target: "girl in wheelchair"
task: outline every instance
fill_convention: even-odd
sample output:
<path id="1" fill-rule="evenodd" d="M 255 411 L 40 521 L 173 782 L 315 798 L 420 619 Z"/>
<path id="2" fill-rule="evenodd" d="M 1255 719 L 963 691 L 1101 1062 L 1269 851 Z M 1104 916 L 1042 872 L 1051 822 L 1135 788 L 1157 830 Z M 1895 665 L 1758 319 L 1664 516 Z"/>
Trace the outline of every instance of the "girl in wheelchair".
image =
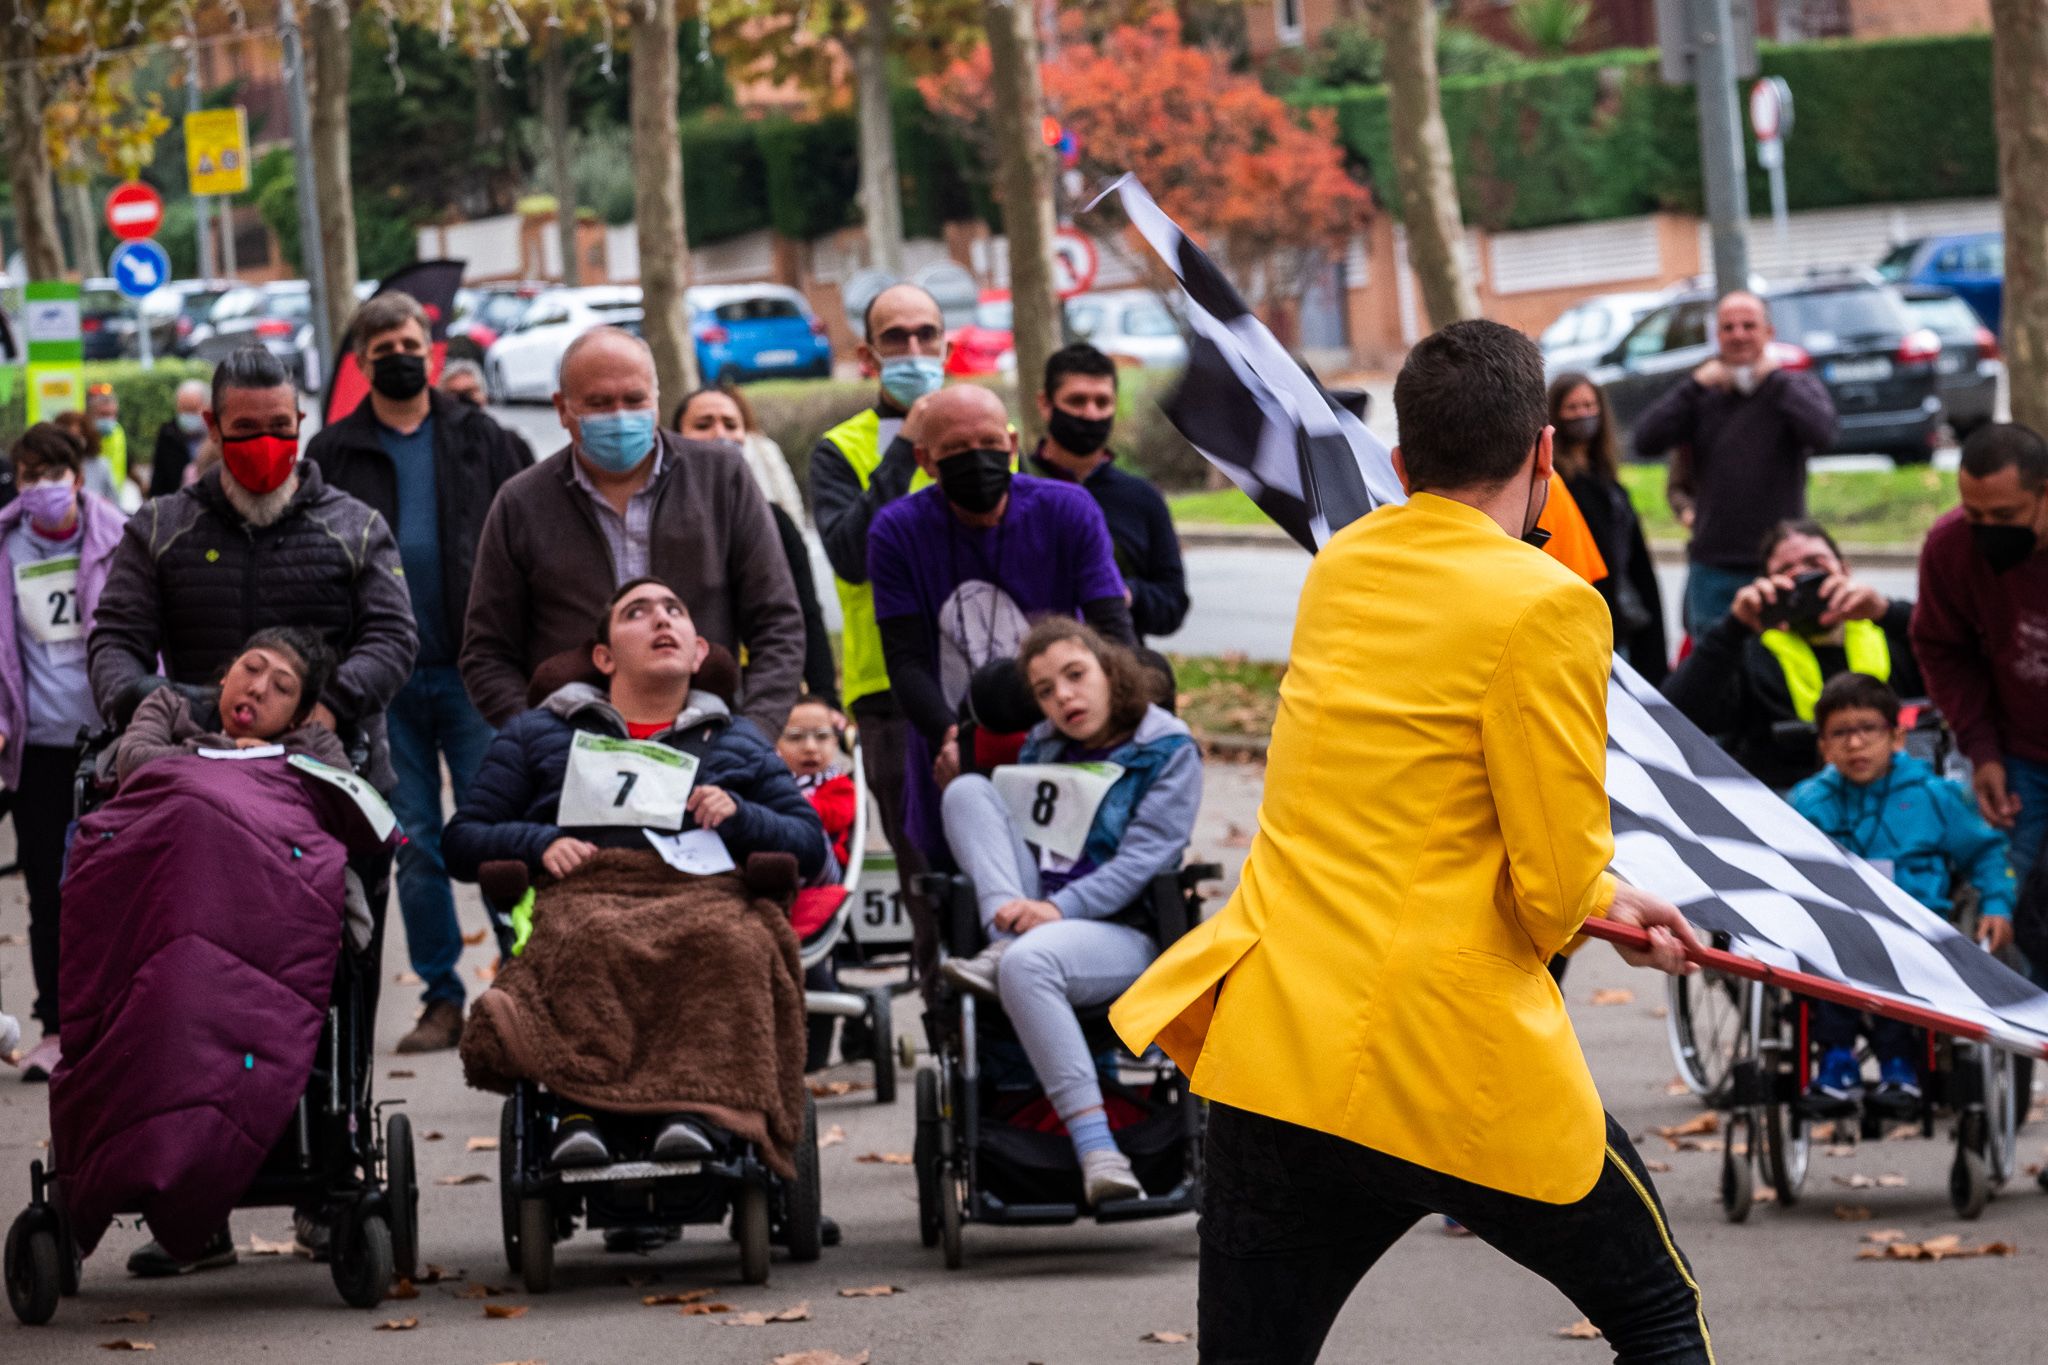
<path id="1" fill-rule="evenodd" d="M 114 771 L 122 782 L 145 763 L 171 755 L 278 747 L 288 753 L 302 753 L 344 771 L 350 766 L 346 748 L 333 730 L 308 719 L 335 668 L 335 656 L 318 634 L 300 627 L 272 627 L 253 634 L 223 675 L 213 715 L 200 715 L 189 696 L 175 687 L 159 687 L 140 702 L 113 750 Z M 207 728 L 217 719 L 218 731 Z"/>
<path id="2" fill-rule="evenodd" d="M 955 778 L 943 792 L 942 811 L 946 839 L 960 870 L 973 881 L 988 946 L 975 957 L 948 959 L 941 971 L 955 987 L 1000 1000 L 1052 1105 L 1075 1146 L 1089 1203 L 1140 1197 L 1143 1189 L 1112 1137 L 1094 1061 L 1075 1010 L 1113 1000 L 1146 969 L 1159 949 L 1149 934 L 1119 919 L 1156 875 L 1177 869 L 1191 837 L 1201 795 L 1201 756 L 1186 725 L 1152 701 L 1156 679 L 1132 654 L 1078 621 L 1052 618 L 1033 628 L 1021 646 L 1017 665 L 1046 719 L 1029 732 L 1017 765 Z"/>

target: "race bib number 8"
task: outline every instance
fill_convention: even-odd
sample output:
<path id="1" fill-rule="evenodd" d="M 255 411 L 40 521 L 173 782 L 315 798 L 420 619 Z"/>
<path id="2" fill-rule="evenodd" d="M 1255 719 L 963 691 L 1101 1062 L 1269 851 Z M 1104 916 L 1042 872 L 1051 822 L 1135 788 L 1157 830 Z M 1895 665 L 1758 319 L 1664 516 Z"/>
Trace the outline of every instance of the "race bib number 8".
<path id="1" fill-rule="evenodd" d="M 1011 765 L 996 768 L 991 779 L 1022 837 L 1045 852 L 1071 860 L 1081 857 L 1096 814 L 1107 794 L 1125 770 L 1112 762 L 1067 764 Z"/>
<path id="2" fill-rule="evenodd" d="M 15 565 L 14 574 L 16 596 L 23 624 L 33 638 L 46 645 L 80 640 L 85 632 L 79 616 L 78 585 L 79 558 L 74 555 Z"/>
<path id="3" fill-rule="evenodd" d="M 577 732 L 565 773 L 557 820 L 561 827 L 616 826 L 673 831 L 680 829 L 699 760 L 660 743 Z"/>

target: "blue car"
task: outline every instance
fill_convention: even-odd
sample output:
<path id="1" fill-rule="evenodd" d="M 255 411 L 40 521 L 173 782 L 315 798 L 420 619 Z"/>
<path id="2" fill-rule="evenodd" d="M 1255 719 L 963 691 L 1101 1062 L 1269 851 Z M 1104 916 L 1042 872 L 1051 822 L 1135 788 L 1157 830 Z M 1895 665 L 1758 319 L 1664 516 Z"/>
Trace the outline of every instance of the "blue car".
<path id="1" fill-rule="evenodd" d="M 1879 273 L 1892 282 L 1945 287 L 1964 299 L 1994 336 L 2001 332 L 2004 247 L 2002 231 L 1932 236 L 1903 243 L 1891 250 L 1877 266 Z"/>
<path id="2" fill-rule="evenodd" d="M 818 319 L 801 293 L 784 285 L 691 286 L 685 294 L 703 382 L 710 384 L 725 379 L 740 381 L 778 377 L 830 377 L 832 361 L 831 346 L 824 321 Z"/>

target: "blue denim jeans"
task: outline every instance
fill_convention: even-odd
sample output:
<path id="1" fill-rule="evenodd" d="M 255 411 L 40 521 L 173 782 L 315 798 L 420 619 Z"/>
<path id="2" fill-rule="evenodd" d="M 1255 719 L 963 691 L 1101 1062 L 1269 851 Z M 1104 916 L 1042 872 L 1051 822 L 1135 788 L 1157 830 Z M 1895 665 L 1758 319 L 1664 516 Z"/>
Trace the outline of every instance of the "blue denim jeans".
<path id="1" fill-rule="evenodd" d="M 441 766 L 444 756 L 459 806 L 495 732 L 472 706 L 456 667 L 427 665 L 416 670 L 388 710 L 389 738 L 397 783 L 391 803 L 408 840 L 398 852 L 398 893 L 413 971 L 422 979 L 425 1002 L 447 1001 L 460 1006 L 466 995 L 457 967 L 463 945 L 441 848 L 443 824 Z"/>
<path id="2" fill-rule="evenodd" d="M 1759 575 L 1754 571 L 1742 571 L 1691 563 L 1685 588 L 1683 619 L 1686 632 L 1696 640 L 1728 613 L 1736 594 Z"/>
<path id="3" fill-rule="evenodd" d="M 2048 763 L 2008 755 L 2004 759 L 2008 790 L 2020 798 L 2021 807 L 2010 837 L 2010 859 L 2017 883 L 2024 887 L 2029 872 L 2044 851 L 2044 841 L 2048 841 Z"/>

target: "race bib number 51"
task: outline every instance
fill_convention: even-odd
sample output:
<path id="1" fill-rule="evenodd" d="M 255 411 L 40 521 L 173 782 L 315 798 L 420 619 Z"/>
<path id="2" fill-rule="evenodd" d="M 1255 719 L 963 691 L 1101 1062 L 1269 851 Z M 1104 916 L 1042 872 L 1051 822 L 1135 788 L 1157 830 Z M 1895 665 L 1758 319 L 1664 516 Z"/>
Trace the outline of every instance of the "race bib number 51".
<path id="1" fill-rule="evenodd" d="M 1097 810 L 1125 769 L 1113 763 L 1056 763 L 997 767 L 991 779 L 1023 839 L 1047 852 L 1069 860 L 1078 859 L 1085 847 Z"/>
<path id="2" fill-rule="evenodd" d="M 680 829 L 698 765 L 697 758 L 660 743 L 577 732 L 564 776 L 557 820 L 560 827 L 617 826 L 674 831 Z"/>

